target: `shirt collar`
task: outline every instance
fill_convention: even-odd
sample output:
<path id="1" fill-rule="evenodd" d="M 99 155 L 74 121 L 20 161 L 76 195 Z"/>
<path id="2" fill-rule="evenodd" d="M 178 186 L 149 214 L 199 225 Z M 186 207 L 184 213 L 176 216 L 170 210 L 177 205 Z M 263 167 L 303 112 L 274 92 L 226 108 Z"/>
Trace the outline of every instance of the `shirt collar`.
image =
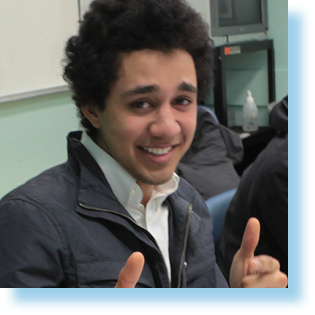
<path id="1" fill-rule="evenodd" d="M 141 203 L 142 197 L 142 191 L 134 178 L 114 159 L 106 152 L 102 149 L 88 136 L 86 132 L 82 132 L 81 142 L 99 165 L 114 193 L 121 204 L 125 207 L 129 205 L 133 198 L 134 192 L 138 190 L 137 198 L 137 202 Z M 156 186 L 150 198 L 163 197 L 161 201 L 162 202 L 171 194 L 175 192 L 178 188 L 179 178 L 175 172 L 172 176 L 166 183 Z"/>

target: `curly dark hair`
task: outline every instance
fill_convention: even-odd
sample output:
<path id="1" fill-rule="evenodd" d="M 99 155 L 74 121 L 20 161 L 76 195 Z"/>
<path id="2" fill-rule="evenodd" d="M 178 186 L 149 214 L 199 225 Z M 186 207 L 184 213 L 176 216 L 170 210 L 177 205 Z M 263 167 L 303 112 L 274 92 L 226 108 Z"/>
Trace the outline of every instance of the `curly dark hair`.
<path id="1" fill-rule="evenodd" d="M 96 130 L 81 111 L 81 107 L 93 101 L 102 111 L 111 88 L 118 79 L 118 73 L 121 62 L 121 54 L 144 49 L 149 49 L 167 52 L 177 49 L 184 49 L 192 56 L 196 69 L 198 84 L 198 101 L 203 100 L 209 92 L 212 85 L 213 73 L 213 43 L 208 34 L 208 26 L 201 16 L 183 0 L 96 0 L 91 3 L 89 10 L 84 16 L 80 26 L 78 35 L 70 38 L 65 49 L 66 55 L 63 75 L 73 92 L 73 99 L 78 109 L 81 124 L 91 136 L 95 134 Z"/>

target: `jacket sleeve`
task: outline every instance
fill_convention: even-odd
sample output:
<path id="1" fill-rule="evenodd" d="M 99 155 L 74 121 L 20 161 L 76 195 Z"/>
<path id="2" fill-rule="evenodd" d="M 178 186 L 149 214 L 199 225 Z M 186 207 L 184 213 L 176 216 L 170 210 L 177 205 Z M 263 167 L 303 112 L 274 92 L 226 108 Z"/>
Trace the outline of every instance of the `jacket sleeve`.
<path id="1" fill-rule="evenodd" d="M 61 241 L 58 232 L 48 216 L 33 203 L 22 200 L 9 200 L 0 202 L 0 287 L 61 287 L 64 280 L 61 250 Z"/>

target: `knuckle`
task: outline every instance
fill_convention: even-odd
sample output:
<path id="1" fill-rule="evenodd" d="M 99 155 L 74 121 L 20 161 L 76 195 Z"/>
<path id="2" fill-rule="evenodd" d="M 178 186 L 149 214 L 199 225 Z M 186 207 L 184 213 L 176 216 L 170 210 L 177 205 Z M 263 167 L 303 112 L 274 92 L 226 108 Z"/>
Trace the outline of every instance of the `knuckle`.
<path id="1" fill-rule="evenodd" d="M 278 260 L 276 259 L 272 259 L 272 268 L 275 269 L 279 270 L 280 268 L 280 264 Z"/>
<path id="2" fill-rule="evenodd" d="M 252 287 L 252 283 L 248 277 L 246 277 L 242 279 L 240 286 L 240 288 L 248 288 Z"/>

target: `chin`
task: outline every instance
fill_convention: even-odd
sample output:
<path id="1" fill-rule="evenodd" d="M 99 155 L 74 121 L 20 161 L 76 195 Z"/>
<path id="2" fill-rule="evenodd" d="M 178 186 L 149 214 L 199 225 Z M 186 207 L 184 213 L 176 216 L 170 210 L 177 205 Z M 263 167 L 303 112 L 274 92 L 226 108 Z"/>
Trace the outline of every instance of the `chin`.
<path id="1" fill-rule="evenodd" d="M 144 184 L 151 185 L 155 186 L 164 184 L 172 178 L 173 172 L 167 174 L 160 176 L 162 175 L 154 176 L 155 175 L 147 176 L 139 176 L 135 177 L 138 183 L 139 182 L 140 182 Z"/>

